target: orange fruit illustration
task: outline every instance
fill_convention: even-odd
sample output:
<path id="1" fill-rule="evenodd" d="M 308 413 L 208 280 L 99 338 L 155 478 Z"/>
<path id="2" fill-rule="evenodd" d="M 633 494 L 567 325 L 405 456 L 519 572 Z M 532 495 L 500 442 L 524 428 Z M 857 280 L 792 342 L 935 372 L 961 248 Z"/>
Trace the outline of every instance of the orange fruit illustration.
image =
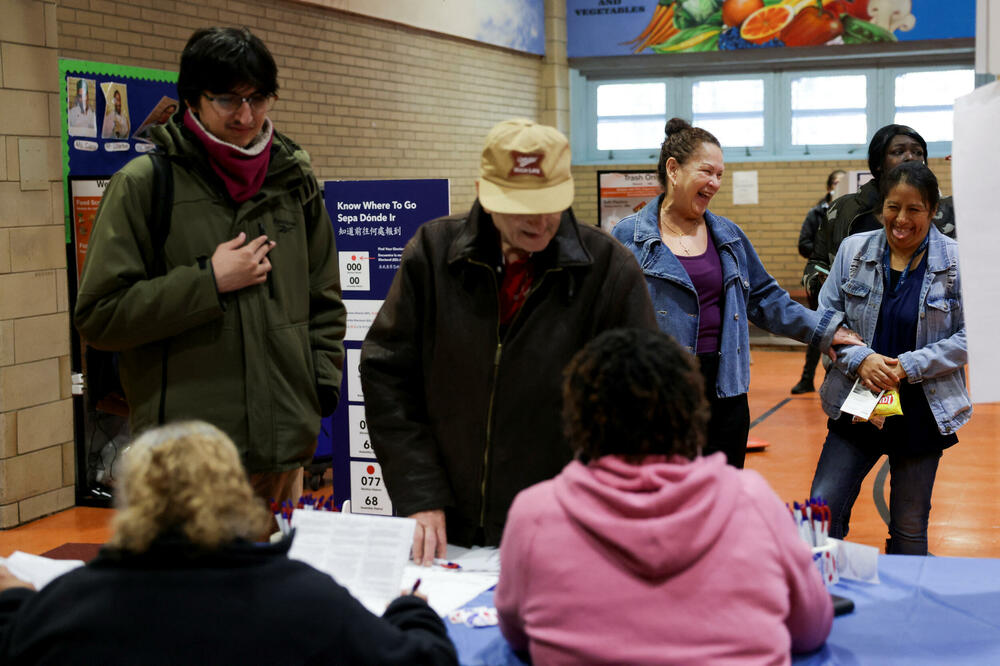
<path id="1" fill-rule="evenodd" d="M 764 43 L 777 36 L 791 21 L 794 15 L 794 9 L 784 5 L 774 5 L 757 9 L 744 21 L 740 30 L 740 36 L 745 40 L 760 44 Z"/>
<path id="2" fill-rule="evenodd" d="M 722 6 L 722 13 L 723 23 L 728 26 L 733 27 L 740 26 L 747 17 L 764 6 L 763 0 L 725 0 Z"/>

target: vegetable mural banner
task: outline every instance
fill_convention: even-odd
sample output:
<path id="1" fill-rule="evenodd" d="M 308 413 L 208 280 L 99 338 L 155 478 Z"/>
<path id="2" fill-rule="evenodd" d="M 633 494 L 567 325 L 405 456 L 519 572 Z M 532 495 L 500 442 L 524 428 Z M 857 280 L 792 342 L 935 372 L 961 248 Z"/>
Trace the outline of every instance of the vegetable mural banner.
<path id="1" fill-rule="evenodd" d="M 567 0 L 568 57 L 581 57 L 739 50 L 743 49 L 879 43 L 889 45 L 895 42 L 973 37 L 975 30 L 975 0 Z"/>

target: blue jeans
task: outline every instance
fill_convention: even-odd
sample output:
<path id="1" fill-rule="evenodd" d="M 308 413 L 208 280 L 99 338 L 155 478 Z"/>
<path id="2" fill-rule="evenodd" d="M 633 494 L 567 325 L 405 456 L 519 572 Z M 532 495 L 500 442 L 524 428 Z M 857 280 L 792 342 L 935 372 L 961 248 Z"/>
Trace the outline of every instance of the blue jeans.
<path id="1" fill-rule="evenodd" d="M 904 455 L 894 452 L 889 453 L 890 472 L 889 527 L 890 539 L 887 544 L 887 553 L 927 555 L 927 531 L 934 480 L 941 455 L 939 449 L 913 455 Z M 831 509 L 830 537 L 843 539 L 848 534 L 851 511 L 865 477 L 884 453 L 876 447 L 861 446 L 831 430 L 825 441 L 812 482 L 811 497 L 823 497 Z"/>

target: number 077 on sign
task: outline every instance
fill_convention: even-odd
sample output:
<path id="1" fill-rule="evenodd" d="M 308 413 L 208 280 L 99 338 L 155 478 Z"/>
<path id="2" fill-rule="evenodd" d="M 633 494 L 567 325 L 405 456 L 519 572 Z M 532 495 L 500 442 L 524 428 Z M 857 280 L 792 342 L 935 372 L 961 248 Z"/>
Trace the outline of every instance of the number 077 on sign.
<path id="1" fill-rule="evenodd" d="M 382 475 L 380 465 L 373 461 L 350 461 L 351 513 L 359 513 L 392 516 L 392 508 Z"/>

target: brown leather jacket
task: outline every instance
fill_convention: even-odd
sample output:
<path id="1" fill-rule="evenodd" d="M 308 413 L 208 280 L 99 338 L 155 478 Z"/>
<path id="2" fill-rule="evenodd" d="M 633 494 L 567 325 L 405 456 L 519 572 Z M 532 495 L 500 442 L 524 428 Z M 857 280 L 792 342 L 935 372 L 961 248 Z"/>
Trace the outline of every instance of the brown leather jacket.
<path id="1" fill-rule="evenodd" d="M 546 250 L 535 255 L 538 265 L 531 291 L 505 332 L 500 331 L 498 297 L 500 246 L 494 223 L 477 201 L 467 215 L 445 217 L 424 224 L 408 244 L 387 298 L 363 343 L 360 369 L 369 434 L 397 515 L 445 508 L 449 543 L 469 546 L 478 527 L 482 527 L 486 545 L 498 544 L 509 506 L 519 490 L 557 474 L 573 455 L 560 432 L 562 370 L 577 350 L 603 330 L 621 327 L 657 327 L 643 274 L 631 253 L 606 233 L 594 226 L 578 225 L 571 210 L 565 211 L 557 234 Z"/>

